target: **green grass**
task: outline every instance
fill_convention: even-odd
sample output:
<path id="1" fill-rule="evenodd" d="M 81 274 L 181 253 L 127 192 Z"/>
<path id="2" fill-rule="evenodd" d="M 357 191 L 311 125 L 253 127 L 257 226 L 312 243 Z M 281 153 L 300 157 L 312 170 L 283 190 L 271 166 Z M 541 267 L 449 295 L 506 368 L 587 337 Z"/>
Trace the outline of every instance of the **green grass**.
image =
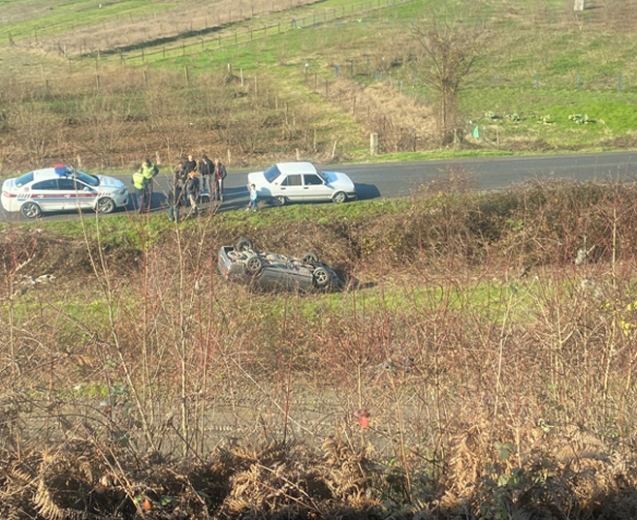
<path id="1" fill-rule="evenodd" d="M 596 143 L 603 139 L 616 137 L 633 132 L 637 124 L 637 105 L 627 95 L 620 92 L 572 91 L 553 91 L 533 89 L 515 89 L 499 87 L 501 88 L 466 90 L 463 95 L 462 106 L 468 117 L 477 124 L 491 126 L 489 134 L 492 138 L 496 127 L 500 130 L 500 136 L 531 136 L 545 140 L 555 146 L 584 146 Z M 568 118 L 575 114 L 587 115 L 592 122 L 578 125 Z M 508 117 L 516 113 L 522 119 L 518 122 L 513 122 Z M 493 120 L 485 116 L 486 112 L 491 112 L 501 118 Z M 551 124 L 543 124 L 542 116 L 550 116 Z"/>
<path id="2" fill-rule="evenodd" d="M 102 2 L 91 0 L 70 0 L 62 3 L 58 2 L 36 0 L 22 1 L 13 0 L 2 2 L 3 15 L 11 21 L 0 25 L 0 40 L 9 39 L 9 34 L 14 41 L 49 36 L 54 36 L 63 32 L 72 31 L 77 28 L 94 26 L 103 22 L 118 20 L 122 17 L 136 18 L 150 15 L 156 12 L 170 9 L 179 4 L 170 2 L 155 2 L 147 0 L 126 0 L 115 2 Z M 28 18 L 22 19 L 21 13 L 31 13 Z"/>
<path id="3" fill-rule="evenodd" d="M 510 10 L 486 3 L 477 6 L 465 0 L 451 6 L 437 0 L 416 0 L 387 7 L 387 0 L 363 2 L 351 0 L 328 0 L 309 6 L 299 7 L 228 25 L 215 34 L 186 38 L 169 45 L 147 43 L 143 60 L 140 48 L 124 53 L 124 61 L 130 66 L 141 66 L 183 72 L 187 68 L 190 75 L 225 74 L 229 64 L 235 76 L 243 75 L 247 88 L 253 87 L 255 76 L 275 87 L 280 98 L 310 114 L 324 150 L 336 141 L 350 160 L 399 160 L 463 155 L 467 152 L 405 152 L 368 158 L 366 135 L 369 129 L 324 95 L 324 83 L 334 81 L 334 66 L 339 64 L 342 77 L 349 78 L 352 62 L 353 80 L 365 85 L 374 83 L 374 71 L 378 70 L 378 80 L 400 87 L 403 93 L 433 104 L 434 96 L 417 75 L 416 48 L 409 34 L 411 24 L 434 15 L 483 22 L 488 33 L 482 46 L 483 53 L 474 74 L 468 78 L 459 100 L 463 119 L 486 127 L 488 139 L 515 142 L 519 140 L 545 141 L 550 147 L 572 149 L 599 149 L 618 137 L 631 136 L 637 120 L 634 94 L 637 89 L 637 62 L 633 59 L 637 38 L 632 33 L 605 31 L 597 24 L 600 12 L 586 11 L 583 26 L 565 17 L 563 1 L 549 0 L 540 5 L 530 0 L 518 2 Z M 159 9 L 170 9 L 174 5 L 135 0 L 93 9 L 87 1 L 70 2 L 27 19 L 16 19 L 0 26 L 0 35 L 15 32 L 30 38 L 36 25 L 59 28 L 60 22 L 88 26 L 120 16 L 141 17 Z M 585 114 L 596 123 L 577 125 L 568 119 L 571 114 Z M 73 63 L 73 67 L 88 71 L 96 66 L 93 59 Z M 118 66 L 121 57 L 103 55 L 102 66 Z M 496 122 L 484 117 L 487 111 L 504 117 Z M 506 118 L 512 113 L 522 116 L 516 124 Z M 19 11 L 17 2 L 8 2 L 13 12 Z M 501 152 L 487 150 L 473 153 L 488 155 Z M 540 123 L 547 115 L 552 124 Z M 301 28 L 292 28 L 292 17 Z"/>

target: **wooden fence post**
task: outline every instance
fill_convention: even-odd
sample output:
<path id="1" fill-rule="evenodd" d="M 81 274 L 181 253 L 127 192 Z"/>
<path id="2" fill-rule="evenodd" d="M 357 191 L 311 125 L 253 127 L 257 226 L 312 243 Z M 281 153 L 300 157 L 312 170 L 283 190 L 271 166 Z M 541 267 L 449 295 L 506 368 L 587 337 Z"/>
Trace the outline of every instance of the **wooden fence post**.
<path id="1" fill-rule="evenodd" d="M 371 133 L 370 136 L 370 154 L 373 155 L 377 155 L 378 151 L 378 134 L 376 133 Z"/>

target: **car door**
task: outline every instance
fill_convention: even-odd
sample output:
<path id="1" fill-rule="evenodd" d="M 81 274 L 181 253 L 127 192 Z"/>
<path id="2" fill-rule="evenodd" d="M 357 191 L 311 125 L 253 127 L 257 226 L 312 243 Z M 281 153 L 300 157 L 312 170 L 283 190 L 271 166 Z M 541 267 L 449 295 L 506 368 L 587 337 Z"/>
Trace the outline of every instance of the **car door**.
<path id="1" fill-rule="evenodd" d="M 306 173 L 304 176 L 304 200 L 311 201 L 323 201 L 331 199 L 332 189 L 324 183 L 319 175 L 312 173 Z"/>
<path id="2" fill-rule="evenodd" d="M 78 180 L 69 178 L 59 178 L 58 183 L 61 191 L 64 192 L 64 196 L 65 202 L 64 209 L 91 208 L 93 207 L 97 192 L 93 189 Z"/>
<path id="3" fill-rule="evenodd" d="M 63 209 L 64 205 L 64 198 L 63 193 L 59 190 L 58 179 L 49 179 L 33 183 L 30 188 L 31 194 L 31 200 L 37 203 L 43 211 L 58 211 Z"/>
<path id="4" fill-rule="evenodd" d="M 301 174 L 290 174 L 283 178 L 279 186 L 279 194 L 284 196 L 291 201 L 302 201 L 304 198 L 304 194 L 303 179 Z"/>

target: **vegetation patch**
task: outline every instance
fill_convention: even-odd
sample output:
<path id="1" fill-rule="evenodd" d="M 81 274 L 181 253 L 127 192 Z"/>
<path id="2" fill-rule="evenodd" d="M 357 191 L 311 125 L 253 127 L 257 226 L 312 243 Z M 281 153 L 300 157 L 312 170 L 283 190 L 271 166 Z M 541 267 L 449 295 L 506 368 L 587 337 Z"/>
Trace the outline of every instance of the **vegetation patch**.
<path id="1" fill-rule="evenodd" d="M 35 226 L 6 225 L 2 240 L 4 369 L 0 391 L 1 513 L 9 518 L 19 510 L 46 520 L 81 517 L 242 518 L 247 514 L 340 517 L 344 515 L 384 518 L 434 515 L 438 518 L 519 514 L 548 519 L 569 508 L 572 519 L 615 514 L 629 518 L 636 476 L 630 471 L 635 457 L 630 438 L 635 427 L 632 364 L 637 334 L 634 185 L 559 182 L 536 183 L 500 192 L 476 194 L 460 173 L 423 187 L 406 200 L 360 202 L 341 206 L 290 206 L 249 216 L 230 211 L 176 225 L 156 216 L 87 219 L 70 228 L 44 221 Z M 264 293 L 222 279 L 215 259 L 220 245 L 234 243 L 239 236 L 251 236 L 260 248 L 294 255 L 312 250 L 338 270 L 346 285 L 335 294 Z"/>

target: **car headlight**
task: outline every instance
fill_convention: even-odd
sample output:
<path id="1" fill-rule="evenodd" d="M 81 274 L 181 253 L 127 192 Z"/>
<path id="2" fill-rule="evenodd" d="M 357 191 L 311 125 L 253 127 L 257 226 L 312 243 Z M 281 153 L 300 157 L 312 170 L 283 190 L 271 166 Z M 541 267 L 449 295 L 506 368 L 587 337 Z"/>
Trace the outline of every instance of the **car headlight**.
<path id="1" fill-rule="evenodd" d="M 126 194 L 128 190 L 125 188 L 121 188 L 123 189 L 116 190 L 115 193 L 116 195 L 121 196 L 125 195 Z"/>

